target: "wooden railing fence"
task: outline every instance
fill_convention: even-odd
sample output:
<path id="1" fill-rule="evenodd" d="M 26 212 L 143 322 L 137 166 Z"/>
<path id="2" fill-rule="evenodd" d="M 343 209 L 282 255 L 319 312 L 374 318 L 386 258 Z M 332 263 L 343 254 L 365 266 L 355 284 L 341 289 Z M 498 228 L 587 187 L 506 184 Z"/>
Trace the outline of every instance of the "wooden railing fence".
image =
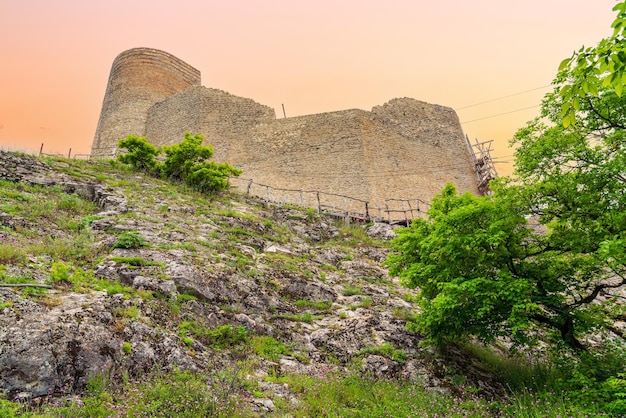
<path id="1" fill-rule="evenodd" d="M 326 213 L 344 220 L 348 223 L 352 221 L 361 222 L 377 221 L 395 224 L 401 223 L 408 225 L 413 218 L 424 217 L 429 204 L 419 199 L 389 199 L 373 207 L 369 201 L 345 195 L 312 190 L 290 189 L 281 188 L 255 182 L 249 179 L 235 177 L 231 179 L 231 184 L 248 195 L 262 198 L 269 204 L 289 204 L 305 208 L 314 208 L 319 213 Z"/>

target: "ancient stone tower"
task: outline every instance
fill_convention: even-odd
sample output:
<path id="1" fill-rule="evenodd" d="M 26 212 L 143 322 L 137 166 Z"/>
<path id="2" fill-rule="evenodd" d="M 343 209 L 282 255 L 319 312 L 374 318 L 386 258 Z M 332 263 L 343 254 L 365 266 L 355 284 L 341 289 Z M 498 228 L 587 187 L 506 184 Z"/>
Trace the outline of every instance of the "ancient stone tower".
<path id="1" fill-rule="evenodd" d="M 368 201 L 374 206 L 387 199 L 418 198 L 428 201 L 450 181 L 462 192 L 469 191 L 477 194 L 477 176 L 472 161 L 472 154 L 463 134 L 457 115 L 453 109 L 408 98 L 394 99 L 369 111 L 354 109 L 304 116 L 277 119 L 273 109 L 246 98 L 235 96 L 219 90 L 201 86 L 199 71 L 166 52 L 145 48 L 136 48 L 121 53 L 113 63 L 91 152 L 98 156 L 113 156 L 118 140 L 129 134 L 144 136 L 156 146 L 180 142 L 186 130 L 204 135 L 206 144 L 213 144 L 216 159 L 242 168 L 246 179 L 279 188 L 314 190 L 345 195 Z"/>
<path id="2" fill-rule="evenodd" d="M 171 96 L 192 86 L 200 86 L 200 72 L 196 69 L 170 54 L 158 50 L 146 48 L 135 48 L 121 53 L 115 58 L 111 70 L 96 133 L 92 147 L 92 154 L 99 155 L 111 155 L 113 150 L 116 146 L 117 140 L 123 138 L 130 133 L 141 136 L 145 135 L 146 123 L 149 109 L 156 103 L 160 102 Z"/>

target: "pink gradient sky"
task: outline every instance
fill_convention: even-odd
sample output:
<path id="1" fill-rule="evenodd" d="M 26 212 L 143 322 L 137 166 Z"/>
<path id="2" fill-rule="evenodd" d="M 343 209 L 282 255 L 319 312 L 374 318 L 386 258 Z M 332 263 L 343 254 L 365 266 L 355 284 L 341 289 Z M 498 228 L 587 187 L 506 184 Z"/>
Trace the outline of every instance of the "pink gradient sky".
<path id="1" fill-rule="evenodd" d="M 282 116 L 281 104 L 285 105 L 287 117 L 353 108 L 368 110 L 395 97 L 409 97 L 456 108 L 466 134 L 482 141 L 494 139 L 494 155 L 501 160 L 513 161 L 507 143 L 515 131 L 537 114 L 539 102 L 555 75 L 559 62 L 581 46 L 594 46 L 601 38 L 610 35 L 615 0 L 385 0 L 301 0 L 244 1 L 232 0 L 110 0 L 106 1 L 48 0 L 0 0 L 0 148 L 36 152 L 44 142 L 44 153 L 88 153 L 93 139 L 112 62 L 120 52 L 135 47 L 153 47 L 173 54 L 201 71 L 203 86 L 221 89 L 275 108 L 278 117 Z M 463 107 L 533 89 L 533 91 L 477 106 Z M 496 117 L 491 116 L 529 107 L 533 108 Z M 499 163 L 498 169 L 506 174 L 511 168 Z"/>

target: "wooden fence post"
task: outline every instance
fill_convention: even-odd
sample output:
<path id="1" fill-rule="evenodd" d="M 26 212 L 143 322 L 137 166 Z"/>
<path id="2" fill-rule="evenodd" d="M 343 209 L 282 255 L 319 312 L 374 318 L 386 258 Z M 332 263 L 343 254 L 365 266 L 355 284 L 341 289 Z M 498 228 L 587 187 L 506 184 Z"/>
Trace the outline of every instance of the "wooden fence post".
<path id="1" fill-rule="evenodd" d="M 391 216 L 388 204 L 385 202 L 386 211 L 388 216 L 388 221 L 390 225 L 391 223 Z"/>
<path id="2" fill-rule="evenodd" d="M 322 212 L 321 202 L 320 199 L 320 194 L 318 190 L 316 193 L 318 205 L 318 213 L 321 214 Z"/>

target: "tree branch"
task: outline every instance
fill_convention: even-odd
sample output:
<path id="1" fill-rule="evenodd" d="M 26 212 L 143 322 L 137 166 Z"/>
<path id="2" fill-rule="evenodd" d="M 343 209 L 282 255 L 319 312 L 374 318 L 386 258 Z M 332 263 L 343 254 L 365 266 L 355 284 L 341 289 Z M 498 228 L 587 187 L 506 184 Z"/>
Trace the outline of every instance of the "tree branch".
<path id="1" fill-rule="evenodd" d="M 583 304 L 588 304 L 595 300 L 600 292 L 605 289 L 609 289 L 616 288 L 626 285 L 626 279 L 622 279 L 620 282 L 613 284 L 605 283 L 597 284 L 589 294 L 581 299 L 572 303 L 566 306 L 570 307 L 579 306 Z"/>
<path id="2" fill-rule="evenodd" d="M 592 100 L 587 100 L 587 103 L 594 114 L 599 118 L 609 124 L 609 127 L 614 128 L 622 129 L 622 130 L 626 129 L 626 126 L 618 123 L 613 120 L 612 121 L 609 117 L 602 114 L 595 108 L 592 102 Z"/>

